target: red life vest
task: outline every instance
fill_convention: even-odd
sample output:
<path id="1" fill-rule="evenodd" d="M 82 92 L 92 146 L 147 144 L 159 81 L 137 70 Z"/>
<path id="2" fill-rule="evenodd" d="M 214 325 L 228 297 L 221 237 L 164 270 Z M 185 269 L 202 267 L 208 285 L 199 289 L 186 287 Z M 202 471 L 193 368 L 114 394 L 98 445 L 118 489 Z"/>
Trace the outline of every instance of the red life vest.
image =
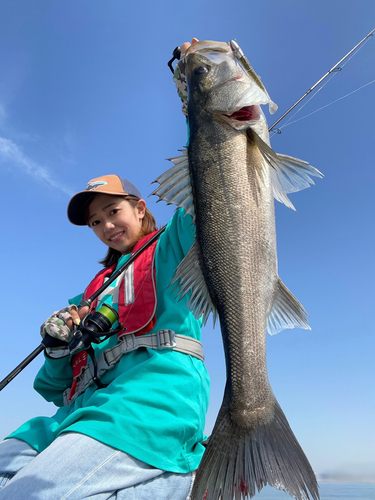
<path id="1" fill-rule="evenodd" d="M 156 277 L 154 261 L 157 240 L 152 245 L 142 252 L 135 260 L 126 273 L 127 280 L 123 277 L 119 285 L 119 297 L 118 304 L 119 322 L 124 325 L 124 329 L 117 334 L 118 338 L 129 333 L 133 333 L 137 336 L 144 334 L 152 330 L 156 323 L 156 308 L 157 304 L 156 283 Z M 71 362 L 73 373 L 73 384 L 70 391 L 69 400 L 74 395 L 77 383 L 77 379 L 81 374 L 88 361 L 88 356 L 86 350 L 73 355 Z M 99 272 L 87 287 L 83 295 L 83 299 L 87 299 L 102 286 L 106 277 L 108 277 L 115 271 L 117 264 L 104 269 Z M 133 249 L 132 254 L 134 253 L 150 239 L 156 233 L 154 232 L 140 239 Z M 98 299 L 93 304 L 92 310 L 96 310 Z"/>

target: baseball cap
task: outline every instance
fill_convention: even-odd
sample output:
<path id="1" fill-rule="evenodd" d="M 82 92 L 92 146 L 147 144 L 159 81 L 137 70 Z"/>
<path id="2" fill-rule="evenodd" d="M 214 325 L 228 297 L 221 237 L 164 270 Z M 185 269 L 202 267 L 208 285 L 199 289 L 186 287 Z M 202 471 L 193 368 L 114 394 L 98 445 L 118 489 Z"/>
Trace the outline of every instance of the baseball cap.
<path id="1" fill-rule="evenodd" d="M 83 191 L 79 192 L 72 197 L 68 205 L 67 212 L 68 218 L 72 224 L 79 225 L 87 225 L 85 217 L 85 211 L 88 204 L 97 194 L 119 195 L 120 196 L 130 195 L 138 198 L 142 198 L 141 194 L 135 186 L 130 182 L 116 175 L 106 175 L 90 180 Z"/>

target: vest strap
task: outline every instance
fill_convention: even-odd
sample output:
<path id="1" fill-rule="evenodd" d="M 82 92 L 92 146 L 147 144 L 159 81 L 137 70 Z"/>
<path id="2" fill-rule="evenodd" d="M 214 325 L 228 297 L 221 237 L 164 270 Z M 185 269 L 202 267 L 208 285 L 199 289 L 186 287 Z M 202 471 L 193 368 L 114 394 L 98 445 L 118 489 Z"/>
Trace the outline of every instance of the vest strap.
<path id="1" fill-rule="evenodd" d="M 162 350 L 167 349 L 171 351 L 175 351 L 190 355 L 204 361 L 203 347 L 200 341 L 187 336 L 175 334 L 173 330 L 160 330 L 155 333 L 137 336 L 132 333 L 123 335 L 122 334 L 121 341 L 112 348 L 104 351 L 96 359 L 97 363 L 98 377 L 101 378 L 106 371 L 113 368 L 123 355 L 142 347 L 158 350 Z M 64 390 L 64 405 L 71 405 L 79 395 L 83 393 L 93 382 L 93 372 L 94 372 L 92 360 L 88 365 L 84 367 L 79 378 L 74 395 L 69 400 L 70 389 Z"/>

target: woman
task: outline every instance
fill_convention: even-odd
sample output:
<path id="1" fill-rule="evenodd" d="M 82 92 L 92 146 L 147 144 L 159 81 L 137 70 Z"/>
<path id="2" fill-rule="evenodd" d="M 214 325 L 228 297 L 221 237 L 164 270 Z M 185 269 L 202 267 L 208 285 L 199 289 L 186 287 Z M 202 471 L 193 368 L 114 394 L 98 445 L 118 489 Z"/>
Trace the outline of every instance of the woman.
<path id="1" fill-rule="evenodd" d="M 156 229 L 155 221 L 140 193 L 131 183 L 115 175 L 108 175 L 91 180 L 84 190 L 73 196 L 68 207 L 68 217 L 72 224 L 89 226 L 100 240 L 109 248 L 103 263 L 105 267 L 88 286 L 84 294 L 71 299 L 69 307 L 55 313 L 42 325 L 41 334 L 50 338 L 52 346 L 46 350 L 46 360 L 35 380 L 35 389 L 48 401 L 52 401 L 60 408 L 53 417 L 37 417 L 27 422 L 9 436 L 0 446 L 0 500 L 103 499 L 186 500 L 192 483 L 192 473 L 198 466 L 204 450 L 202 443 L 205 416 L 208 405 L 209 379 L 203 363 L 200 342 L 201 324 L 185 306 L 188 299 L 176 300 L 177 290 L 168 287 L 174 272 L 194 241 L 194 229 L 190 215 L 185 215 L 183 209 L 177 210 L 160 239 L 138 257 L 133 265 L 101 294 L 95 307 L 105 303 L 117 310 L 124 328 L 117 334 L 93 347 L 99 367 L 100 383 L 94 383 L 86 350 L 70 356 L 67 346 L 73 334 L 73 329 L 88 312 L 87 307 L 78 311 L 77 307 L 82 299 L 90 297 L 116 269 L 129 259 L 131 252 L 138 249 Z M 174 340 L 178 342 L 175 348 L 168 347 Z"/>

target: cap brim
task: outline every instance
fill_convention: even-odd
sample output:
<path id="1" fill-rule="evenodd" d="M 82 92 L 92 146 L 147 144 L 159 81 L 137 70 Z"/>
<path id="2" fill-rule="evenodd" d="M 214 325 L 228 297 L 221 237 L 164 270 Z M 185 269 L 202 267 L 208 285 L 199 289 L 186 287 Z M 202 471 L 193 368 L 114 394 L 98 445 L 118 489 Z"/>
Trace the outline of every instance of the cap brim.
<path id="1" fill-rule="evenodd" d="M 80 192 L 73 196 L 68 205 L 67 211 L 67 215 L 70 222 L 75 225 L 82 226 L 87 224 L 85 216 L 85 212 L 87 205 L 96 195 L 102 193 L 96 192 L 88 191 Z"/>

